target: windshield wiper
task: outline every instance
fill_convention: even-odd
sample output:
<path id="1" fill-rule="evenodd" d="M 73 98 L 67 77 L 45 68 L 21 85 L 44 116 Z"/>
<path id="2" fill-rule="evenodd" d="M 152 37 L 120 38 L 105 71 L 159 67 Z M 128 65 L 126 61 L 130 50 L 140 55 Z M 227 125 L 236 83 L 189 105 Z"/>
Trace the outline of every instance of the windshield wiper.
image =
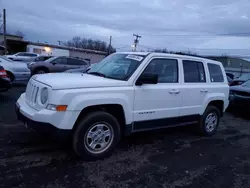
<path id="1" fill-rule="evenodd" d="M 87 72 L 87 74 L 98 75 L 96 76 L 106 77 L 106 75 L 102 73 L 98 72 Z"/>

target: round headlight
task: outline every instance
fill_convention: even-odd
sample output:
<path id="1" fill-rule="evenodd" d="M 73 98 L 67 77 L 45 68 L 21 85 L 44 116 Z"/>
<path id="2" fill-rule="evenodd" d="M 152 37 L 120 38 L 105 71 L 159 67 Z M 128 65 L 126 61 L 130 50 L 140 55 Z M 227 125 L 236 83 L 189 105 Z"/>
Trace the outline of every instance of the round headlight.
<path id="1" fill-rule="evenodd" d="M 44 104 L 47 102 L 48 98 L 48 89 L 46 88 L 42 88 L 41 95 L 41 103 Z"/>

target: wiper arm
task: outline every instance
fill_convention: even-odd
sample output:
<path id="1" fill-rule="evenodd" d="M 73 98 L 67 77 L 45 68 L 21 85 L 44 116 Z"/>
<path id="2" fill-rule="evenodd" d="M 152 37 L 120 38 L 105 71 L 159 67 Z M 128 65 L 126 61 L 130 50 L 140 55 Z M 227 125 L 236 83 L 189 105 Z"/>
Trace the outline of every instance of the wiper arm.
<path id="1" fill-rule="evenodd" d="M 91 74 L 103 77 L 106 77 L 106 75 L 102 73 L 98 72 L 89 72 L 86 74 Z"/>

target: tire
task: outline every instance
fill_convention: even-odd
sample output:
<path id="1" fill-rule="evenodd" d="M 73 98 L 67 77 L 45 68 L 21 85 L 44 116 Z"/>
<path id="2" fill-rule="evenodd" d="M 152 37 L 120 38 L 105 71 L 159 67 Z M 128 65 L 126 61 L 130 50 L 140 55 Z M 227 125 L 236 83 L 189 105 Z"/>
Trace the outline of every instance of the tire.
<path id="1" fill-rule="evenodd" d="M 77 124 L 73 134 L 73 148 L 76 154 L 83 159 L 89 161 L 102 159 L 111 155 L 113 151 L 118 144 L 120 140 L 121 135 L 120 130 L 120 126 L 116 118 L 110 114 L 102 111 L 98 111 L 89 114 L 83 117 L 78 124 Z M 110 130 L 110 136 L 106 136 L 108 135 L 108 129 Z M 102 142 L 103 146 L 97 142 L 99 141 Z"/>
<path id="2" fill-rule="evenodd" d="M 38 74 L 42 74 L 49 73 L 48 69 L 44 68 L 40 68 L 36 69 L 32 75 Z"/>
<path id="3" fill-rule="evenodd" d="M 201 118 L 200 122 L 198 126 L 198 129 L 201 135 L 206 136 L 210 136 L 214 135 L 217 131 L 220 121 L 221 114 L 218 108 L 214 106 L 210 105 L 209 105 L 205 111 L 202 117 Z M 211 120 L 210 122 L 209 119 Z M 211 119 L 209 118 L 213 118 Z"/>

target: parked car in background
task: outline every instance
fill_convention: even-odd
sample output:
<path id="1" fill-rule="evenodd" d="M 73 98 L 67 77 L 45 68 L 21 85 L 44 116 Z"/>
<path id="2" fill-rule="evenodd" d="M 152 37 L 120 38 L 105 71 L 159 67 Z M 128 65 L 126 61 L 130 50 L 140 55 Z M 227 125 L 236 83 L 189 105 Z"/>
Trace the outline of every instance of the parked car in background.
<path id="1" fill-rule="evenodd" d="M 70 69 L 85 68 L 86 68 L 89 66 L 87 62 L 86 62 L 82 59 L 70 57 L 62 56 L 58 56 L 60 57 L 53 57 L 44 61 L 32 63 L 29 64 L 28 67 L 31 71 L 32 76 L 33 75 L 36 74 L 40 74 L 58 72 L 63 72 Z"/>
<path id="2" fill-rule="evenodd" d="M 86 67 L 75 69 L 70 69 L 64 72 L 71 73 L 85 73 L 92 68 L 95 64 L 91 64 L 93 65 L 90 65 Z"/>
<path id="3" fill-rule="evenodd" d="M 227 76 L 227 78 L 229 86 L 231 86 L 231 85 L 233 81 L 234 80 L 230 78 L 232 77 Z"/>
<path id="4" fill-rule="evenodd" d="M 233 80 L 235 76 L 234 75 L 233 73 L 227 73 L 225 74 Z"/>
<path id="5" fill-rule="evenodd" d="M 27 64 L 19 62 L 16 62 L 7 58 L 4 56 L 0 56 L 0 64 L 7 72 L 9 79 L 10 77 L 11 82 L 27 81 L 30 77 L 30 71 L 27 66 Z"/>
<path id="6" fill-rule="evenodd" d="M 6 55 L 7 58 L 13 60 L 23 60 L 28 59 L 32 57 L 38 57 L 39 55 L 39 54 L 27 52 L 18 52 L 18 53 L 11 55 Z"/>
<path id="7" fill-rule="evenodd" d="M 41 55 L 35 58 L 32 58 L 31 61 L 33 62 L 37 62 L 44 61 L 53 57 L 54 56 L 49 56 Z"/>
<path id="8" fill-rule="evenodd" d="M 250 73 L 244 73 L 246 74 L 242 74 L 239 78 L 233 80 L 233 83 L 232 81 L 231 86 L 238 85 L 240 85 L 249 80 L 250 80 Z"/>
<path id="9" fill-rule="evenodd" d="M 250 110 L 250 79 L 242 84 L 237 86 L 231 86 L 230 89 L 230 106 L 241 107 L 241 108 Z"/>
<path id="10" fill-rule="evenodd" d="M 88 67 L 85 67 L 81 68 L 75 69 L 71 69 L 64 71 L 67 73 L 86 73 L 88 69 Z"/>
<path id="11" fill-rule="evenodd" d="M 9 78 L 5 69 L 1 66 L 0 67 L 0 92 L 5 91 L 7 91 L 11 86 L 11 82 Z"/>

